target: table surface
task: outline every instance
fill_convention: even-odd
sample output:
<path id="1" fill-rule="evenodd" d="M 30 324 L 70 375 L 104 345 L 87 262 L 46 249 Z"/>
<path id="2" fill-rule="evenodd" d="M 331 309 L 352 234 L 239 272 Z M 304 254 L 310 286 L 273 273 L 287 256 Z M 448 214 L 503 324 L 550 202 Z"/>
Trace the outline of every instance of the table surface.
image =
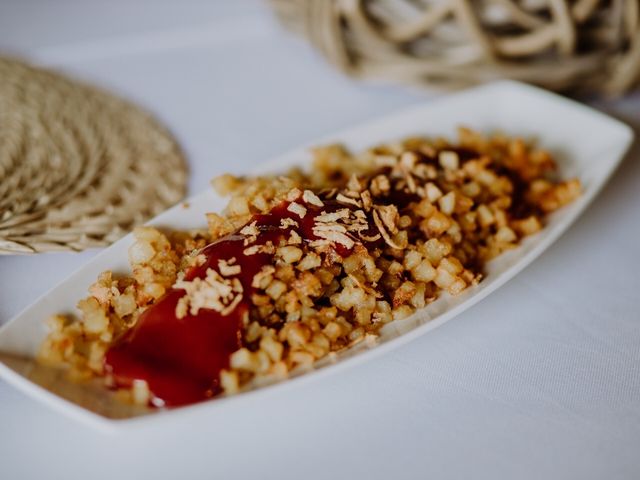
<path id="1" fill-rule="evenodd" d="M 636 146 L 588 212 L 552 248 L 501 290 L 444 326 L 394 352 L 343 373 L 282 394 L 269 395 L 260 408 L 190 424 L 148 428 L 118 436 L 100 434 L 51 411 L 0 381 L 0 478 L 111 478 L 310 478 L 466 478 L 483 479 L 516 478 L 627 479 L 640 477 L 640 286 L 638 245 L 640 241 L 640 150 Z M 357 84 L 335 72 L 311 49 L 279 28 L 263 3 L 252 0 L 235 2 L 184 0 L 93 1 L 59 0 L 55 2 L 6 0 L 0 5 L 0 49 L 62 70 L 104 86 L 151 109 L 173 130 L 187 153 L 191 169 L 190 194 L 208 187 L 208 178 L 226 171 L 245 172 L 258 162 L 327 133 L 435 96 L 395 87 Z M 95 250 L 82 253 L 0 258 L 0 324 L 9 319 L 96 254 Z M 596 105 L 634 125 L 640 125 L 640 94 Z"/>

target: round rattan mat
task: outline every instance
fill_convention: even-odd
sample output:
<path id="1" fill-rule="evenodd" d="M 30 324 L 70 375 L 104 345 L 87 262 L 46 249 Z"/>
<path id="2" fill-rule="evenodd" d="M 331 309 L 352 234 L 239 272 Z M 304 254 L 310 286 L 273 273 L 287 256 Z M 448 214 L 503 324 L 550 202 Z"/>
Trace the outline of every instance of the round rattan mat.
<path id="1" fill-rule="evenodd" d="M 185 193 L 187 176 L 186 163 L 178 146 L 168 131 L 149 115 L 133 105 L 98 89 L 67 78 L 60 74 L 31 66 L 17 60 L 0 57 L 0 254 L 71 250 L 107 245 L 131 230 L 133 226 L 145 221 L 180 200 Z"/>

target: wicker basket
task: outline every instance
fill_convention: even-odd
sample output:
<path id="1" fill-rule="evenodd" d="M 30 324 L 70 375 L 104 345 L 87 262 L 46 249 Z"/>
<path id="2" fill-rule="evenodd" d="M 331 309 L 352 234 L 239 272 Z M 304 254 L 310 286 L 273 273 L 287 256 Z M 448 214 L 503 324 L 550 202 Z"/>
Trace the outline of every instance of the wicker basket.
<path id="1" fill-rule="evenodd" d="M 303 35 L 337 67 L 352 76 L 451 89 L 499 78 L 510 78 L 529 82 L 554 90 L 575 93 L 596 92 L 608 95 L 619 95 L 637 86 L 640 75 L 640 0 L 316 0 L 271 0 L 278 16 L 287 27 Z"/>

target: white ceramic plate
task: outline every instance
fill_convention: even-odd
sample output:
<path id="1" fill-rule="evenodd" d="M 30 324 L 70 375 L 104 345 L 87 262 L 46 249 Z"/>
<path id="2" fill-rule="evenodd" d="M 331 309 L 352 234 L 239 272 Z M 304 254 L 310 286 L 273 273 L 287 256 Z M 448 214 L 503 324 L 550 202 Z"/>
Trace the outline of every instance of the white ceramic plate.
<path id="1" fill-rule="evenodd" d="M 78 385 L 68 382 L 58 371 L 38 366 L 31 360 L 47 332 L 43 321 L 54 312 L 73 312 L 77 301 L 86 295 L 87 288 L 102 270 L 128 271 L 127 250 L 133 239 L 128 235 L 107 249 L 0 329 L 0 376 L 20 389 L 64 413 L 89 424 L 111 431 L 170 418 L 206 416 L 211 409 L 225 408 L 234 403 L 257 399 L 266 394 L 286 395 L 286 389 L 323 374 L 336 373 L 347 366 L 385 352 L 425 333 L 457 315 L 505 283 L 542 253 L 570 226 L 596 195 L 619 163 L 633 140 L 633 131 L 622 123 L 570 100 L 526 85 L 506 81 L 488 85 L 445 97 L 316 141 L 312 145 L 338 141 L 357 151 L 378 143 L 416 134 L 455 136 L 457 126 L 464 125 L 483 132 L 499 130 L 509 134 L 538 139 L 541 146 L 553 152 L 558 159 L 563 177 L 580 177 L 585 192 L 579 200 L 551 216 L 548 224 L 542 232 L 526 240 L 520 247 L 497 258 L 488 265 L 486 278 L 477 286 L 456 297 L 444 296 L 409 318 L 386 326 L 377 345 L 360 345 L 339 355 L 335 364 L 319 364 L 314 371 L 276 385 L 255 390 L 233 397 L 216 399 L 195 405 L 167 411 L 159 411 L 124 406 L 114 401 L 112 394 L 97 384 Z M 204 212 L 221 210 L 226 203 L 211 190 L 189 199 L 189 208 L 177 205 L 149 223 L 176 229 L 201 228 L 205 225 Z M 304 165 L 309 159 L 307 148 L 301 148 L 267 163 L 260 171 L 281 171 L 293 165 Z"/>

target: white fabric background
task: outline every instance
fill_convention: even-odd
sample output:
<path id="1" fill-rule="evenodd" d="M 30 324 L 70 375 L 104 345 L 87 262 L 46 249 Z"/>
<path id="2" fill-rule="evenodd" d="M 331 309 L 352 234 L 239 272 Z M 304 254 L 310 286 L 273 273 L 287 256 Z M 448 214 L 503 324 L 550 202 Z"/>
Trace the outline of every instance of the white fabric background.
<path id="1" fill-rule="evenodd" d="M 415 342 L 370 363 L 289 392 L 267 396 L 261 409 L 233 409 L 192 424 L 176 424 L 161 429 L 152 427 L 115 437 L 102 435 L 62 417 L 0 382 L 0 479 L 233 478 L 398 478 L 493 479 L 506 478 L 633 479 L 640 474 L 640 153 L 636 147 L 592 207 L 558 243 L 510 283 L 466 313 Z M 56 67 L 112 89 L 151 109 L 173 130 L 186 150 L 191 167 L 190 193 L 207 188 L 209 178 L 224 171 L 245 172 L 260 161 L 319 136 L 422 100 L 427 95 L 396 88 L 357 84 L 332 71 L 310 48 L 280 30 L 263 4 L 257 1 L 155 1 L 5 0 L 0 3 L 0 50 Z M 0 258 L 0 324 L 10 318 L 98 252 Z M 640 126 L 640 94 L 599 106 Z"/>

